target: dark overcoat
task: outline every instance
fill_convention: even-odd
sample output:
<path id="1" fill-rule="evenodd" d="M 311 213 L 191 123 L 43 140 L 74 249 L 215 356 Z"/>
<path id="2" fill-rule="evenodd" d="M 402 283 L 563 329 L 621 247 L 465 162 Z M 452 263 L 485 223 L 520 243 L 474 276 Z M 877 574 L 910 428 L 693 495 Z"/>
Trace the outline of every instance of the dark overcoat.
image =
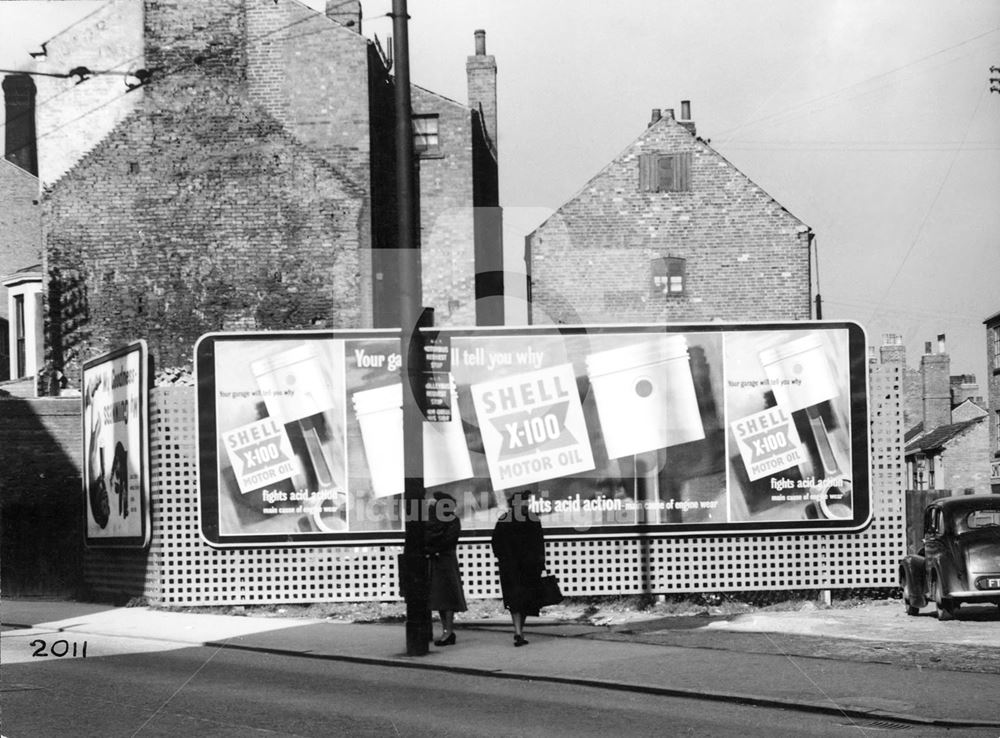
<path id="1" fill-rule="evenodd" d="M 545 548 L 541 523 L 533 513 L 515 514 L 509 509 L 499 519 L 494 529 L 491 542 L 493 551 L 497 558 L 504 605 L 508 610 L 526 615 L 539 615 L 538 593 L 542 573 L 545 568 Z"/>
<path id="2" fill-rule="evenodd" d="M 461 530 L 461 525 L 457 517 L 452 515 L 443 520 L 432 513 L 425 527 L 425 550 L 429 563 L 429 610 L 463 612 L 467 609 L 457 555 L 457 546 Z"/>

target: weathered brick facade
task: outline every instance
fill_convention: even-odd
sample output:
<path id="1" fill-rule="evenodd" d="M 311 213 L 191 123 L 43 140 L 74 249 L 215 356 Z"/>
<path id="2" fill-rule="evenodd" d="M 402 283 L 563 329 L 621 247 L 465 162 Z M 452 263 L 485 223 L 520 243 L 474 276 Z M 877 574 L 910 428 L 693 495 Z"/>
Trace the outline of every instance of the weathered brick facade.
<path id="1" fill-rule="evenodd" d="M 0 279 L 8 277 L 19 270 L 39 264 L 41 260 L 40 231 L 40 210 L 38 202 L 38 179 L 18 166 L 6 160 L 0 160 L 0 252 Z M 8 313 L 8 297 L 6 289 L 0 286 L 0 381 L 10 379 L 8 335 L 8 327 L 11 317 Z"/>
<path id="2" fill-rule="evenodd" d="M 43 214 L 47 362 L 75 379 L 82 361 L 129 340 L 145 338 L 157 367 L 190 366 L 194 341 L 208 331 L 240 329 L 297 329 L 323 325 L 347 328 L 394 324 L 399 294 L 393 287 L 396 243 L 393 83 L 378 47 L 357 33 L 357 6 L 336 2 L 325 16 L 295 2 L 114 0 L 91 20 L 54 40 L 54 58 L 75 60 L 73 45 L 102 38 L 93 48 L 119 50 L 152 74 L 149 83 L 129 93 L 111 91 L 102 75 L 75 87 L 74 92 L 94 83 L 98 113 L 75 94 L 49 108 L 39 155 L 52 156 Z M 482 169 L 475 169 L 474 110 L 414 87 L 415 109 L 431 108 L 442 119 L 442 157 L 420 162 L 425 304 L 434 307 L 440 323 L 476 322 L 477 231 L 472 225 Z M 68 106 L 83 120 L 95 115 L 91 132 L 71 123 L 80 136 L 65 147 L 51 123 L 66 120 Z M 486 190 L 496 192 L 495 146 L 490 152 L 493 164 Z M 143 27 L 136 50 L 135 22 Z"/>
<path id="3" fill-rule="evenodd" d="M 528 237 L 533 323 L 575 323 L 793 320 L 810 318 L 809 229 L 690 130 L 692 126 L 677 122 L 669 115 L 660 118 Z M 640 192 L 640 157 L 644 154 L 680 154 L 690 154 L 688 191 Z M 653 287 L 652 260 L 663 257 L 684 258 L 684 294 L 666 294 Z"/>

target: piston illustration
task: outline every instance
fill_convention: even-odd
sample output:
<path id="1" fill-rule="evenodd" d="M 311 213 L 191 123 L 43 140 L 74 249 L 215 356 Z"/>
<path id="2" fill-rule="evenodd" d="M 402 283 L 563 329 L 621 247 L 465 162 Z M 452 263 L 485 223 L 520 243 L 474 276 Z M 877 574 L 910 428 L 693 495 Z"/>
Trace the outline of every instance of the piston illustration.
<path id="1" fill-rule="evenodd" d="M 586 357 L 586 365 L 593 390 L 606 449 L 610 458 L 618 458 L 703 439 L 705 434 L 690 366 L 687 339 L 681 335 L 670 335 L 620 348 L 592 353 Z"/>

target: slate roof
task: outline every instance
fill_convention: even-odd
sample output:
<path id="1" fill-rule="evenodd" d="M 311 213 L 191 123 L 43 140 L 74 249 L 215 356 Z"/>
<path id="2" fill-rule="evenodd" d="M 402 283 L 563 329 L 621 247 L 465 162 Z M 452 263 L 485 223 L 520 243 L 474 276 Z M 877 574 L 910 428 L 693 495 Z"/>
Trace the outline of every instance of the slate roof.
<path id="1" fill-rule="evenodd" d="M 961 435 L 973 426 L 983 421 L 983 416 L 966 421 L 939 426 L 924 434 L 913 434 L 918 428 L 922 431 L 922 423 L 906 434 L 907 442 L 904 454 L 908 456 L 919 452 L 933 452 L 941 450 L 953 439 Z"/>

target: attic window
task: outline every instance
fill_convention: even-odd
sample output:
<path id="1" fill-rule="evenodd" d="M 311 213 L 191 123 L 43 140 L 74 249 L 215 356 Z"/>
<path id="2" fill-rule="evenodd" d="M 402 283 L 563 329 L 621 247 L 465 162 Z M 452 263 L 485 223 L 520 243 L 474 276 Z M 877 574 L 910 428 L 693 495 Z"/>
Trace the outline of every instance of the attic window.
<path id="1" fill-rule="evenodd" d="M 414 150 L 417 155 L 426 157 L 440 155 L 439 124 L 439 116 L 434 114 L 413 115 Z"/>
<path id="2" fill-rule="evenodd" d="M 690 191 L 691 152 L 673 154 L 642 154 L 639 159 L 639 190 L 645 192 L 677 192 Z"/>
<path id="3" fill-rule="evenodd" d="M 654 293 L 669 296 L 679 296 L 685 293 L 685 281 L 686 259 L 677 257 L 662 257 L 651 260 L 652 289 Z"/>

